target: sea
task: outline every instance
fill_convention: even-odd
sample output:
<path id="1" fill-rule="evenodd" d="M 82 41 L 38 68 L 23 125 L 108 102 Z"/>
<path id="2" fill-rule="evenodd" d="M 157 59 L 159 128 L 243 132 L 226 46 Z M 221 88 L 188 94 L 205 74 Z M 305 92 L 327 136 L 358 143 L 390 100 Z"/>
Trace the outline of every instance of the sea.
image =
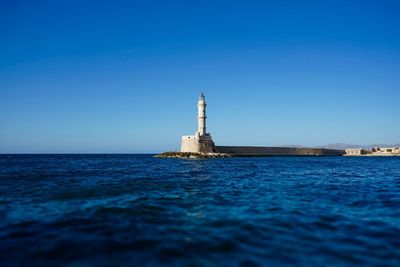
<path id="1" fill-rule="evenodd" d="M 158 159 L 152 155 L 122 154 L 93 155 L 89 154 L 47 155 L 0 155 L 0 266 L 239 266 L 400 266 L 400 157 L 278 157 L 191 159 Z"/>

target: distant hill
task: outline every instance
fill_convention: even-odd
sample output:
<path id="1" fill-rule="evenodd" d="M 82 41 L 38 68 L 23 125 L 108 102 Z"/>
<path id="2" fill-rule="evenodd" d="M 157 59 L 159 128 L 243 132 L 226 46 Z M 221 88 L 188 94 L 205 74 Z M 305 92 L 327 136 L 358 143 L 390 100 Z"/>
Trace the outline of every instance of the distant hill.
<path id="1" fill-rule="evenodd" d="M 343 150 L 349 148 L 357 148 L 370 149 L 374 147 L 400 147 L 400 143 L 394 144 L 378 144 L 362 145 L 358 145 L 342 143 L 333 143 L 335 144 L 330 144 L 322 146 L 319 147 L 323 148 L 334 149 L 338 149 Z"/>
<path id="2" fill-rule="evenodd" d="M 305 146 L 298 144 L 291 144 L 287 145 L 278 145 L 278 147 L 294 147 L 301 148 L 305 148 Z"/>
<path id="3" fill-rule="evenodd" d="M 400 143 L 394 144 L 379 144 L 359 145 L 355 144 L 339 143 L 332 143 L 334 144 L 329 144 L 321 146 L 314 146 L 317 148 L 324 148 L 331 149 L 344 150 L 350 148 L 355 148 L 370 149 L 374 147 L 400 147 Z M 293 147 L 303 148 L 307 147 L 302 145 L 296 144 L 292 144 L 288 145 L 281 145 L 281 147 Z"/>

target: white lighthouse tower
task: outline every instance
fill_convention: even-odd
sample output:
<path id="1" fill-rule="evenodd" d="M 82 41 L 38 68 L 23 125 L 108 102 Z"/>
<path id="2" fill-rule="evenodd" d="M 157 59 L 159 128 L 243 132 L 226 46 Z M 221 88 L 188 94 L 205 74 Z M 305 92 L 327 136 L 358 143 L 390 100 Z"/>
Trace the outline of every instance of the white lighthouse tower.
<path id="1" fill-rule="evenodd" d="M 198 103 L 198 130 L 197 132 L 199 136 L 203 136 L 206 135 L 206 106 L 205 97 L 203 93 L 201 93 Z"/>
<path id="2" fill-rule="evenodd" d="M 198 129 L 195 135 L 186 136 L 182 136 L 181 147 L 181 152 L 209 153 L 214 152 L 214 144 L 210 134 L 206 132 L 206 104 L 205 97 L 203 93 L 201 93 L 198 102 Z"/>

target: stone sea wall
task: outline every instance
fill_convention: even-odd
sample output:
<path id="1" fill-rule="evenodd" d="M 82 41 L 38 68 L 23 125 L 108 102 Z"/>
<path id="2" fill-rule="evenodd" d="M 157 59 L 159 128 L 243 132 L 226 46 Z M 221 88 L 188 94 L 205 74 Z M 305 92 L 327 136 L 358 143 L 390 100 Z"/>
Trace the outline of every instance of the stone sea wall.
<path id="1" fill-rule="evenodd" d="M 339 150 L 319 148 L 304 148 L 282 147 L 265 147 L 243 146 L 215 146 L 215 152 L 222 153 L 231 154 L 235 156 L 318 156 L 341 156 L 345 154 L 345 150 Z"/>

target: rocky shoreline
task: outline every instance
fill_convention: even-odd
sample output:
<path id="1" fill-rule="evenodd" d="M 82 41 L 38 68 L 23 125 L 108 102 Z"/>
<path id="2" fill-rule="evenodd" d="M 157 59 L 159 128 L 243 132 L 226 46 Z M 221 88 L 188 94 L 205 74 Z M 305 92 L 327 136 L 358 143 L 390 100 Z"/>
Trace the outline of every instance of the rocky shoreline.
<path id="1" fill-rule="evenodd" d="M 153 156 L 156 158 L 205 158 L 228 158 L 232 157 L 232 155 L 224 153 L 204 153 L 186 152 L 166 152 Z"/>

